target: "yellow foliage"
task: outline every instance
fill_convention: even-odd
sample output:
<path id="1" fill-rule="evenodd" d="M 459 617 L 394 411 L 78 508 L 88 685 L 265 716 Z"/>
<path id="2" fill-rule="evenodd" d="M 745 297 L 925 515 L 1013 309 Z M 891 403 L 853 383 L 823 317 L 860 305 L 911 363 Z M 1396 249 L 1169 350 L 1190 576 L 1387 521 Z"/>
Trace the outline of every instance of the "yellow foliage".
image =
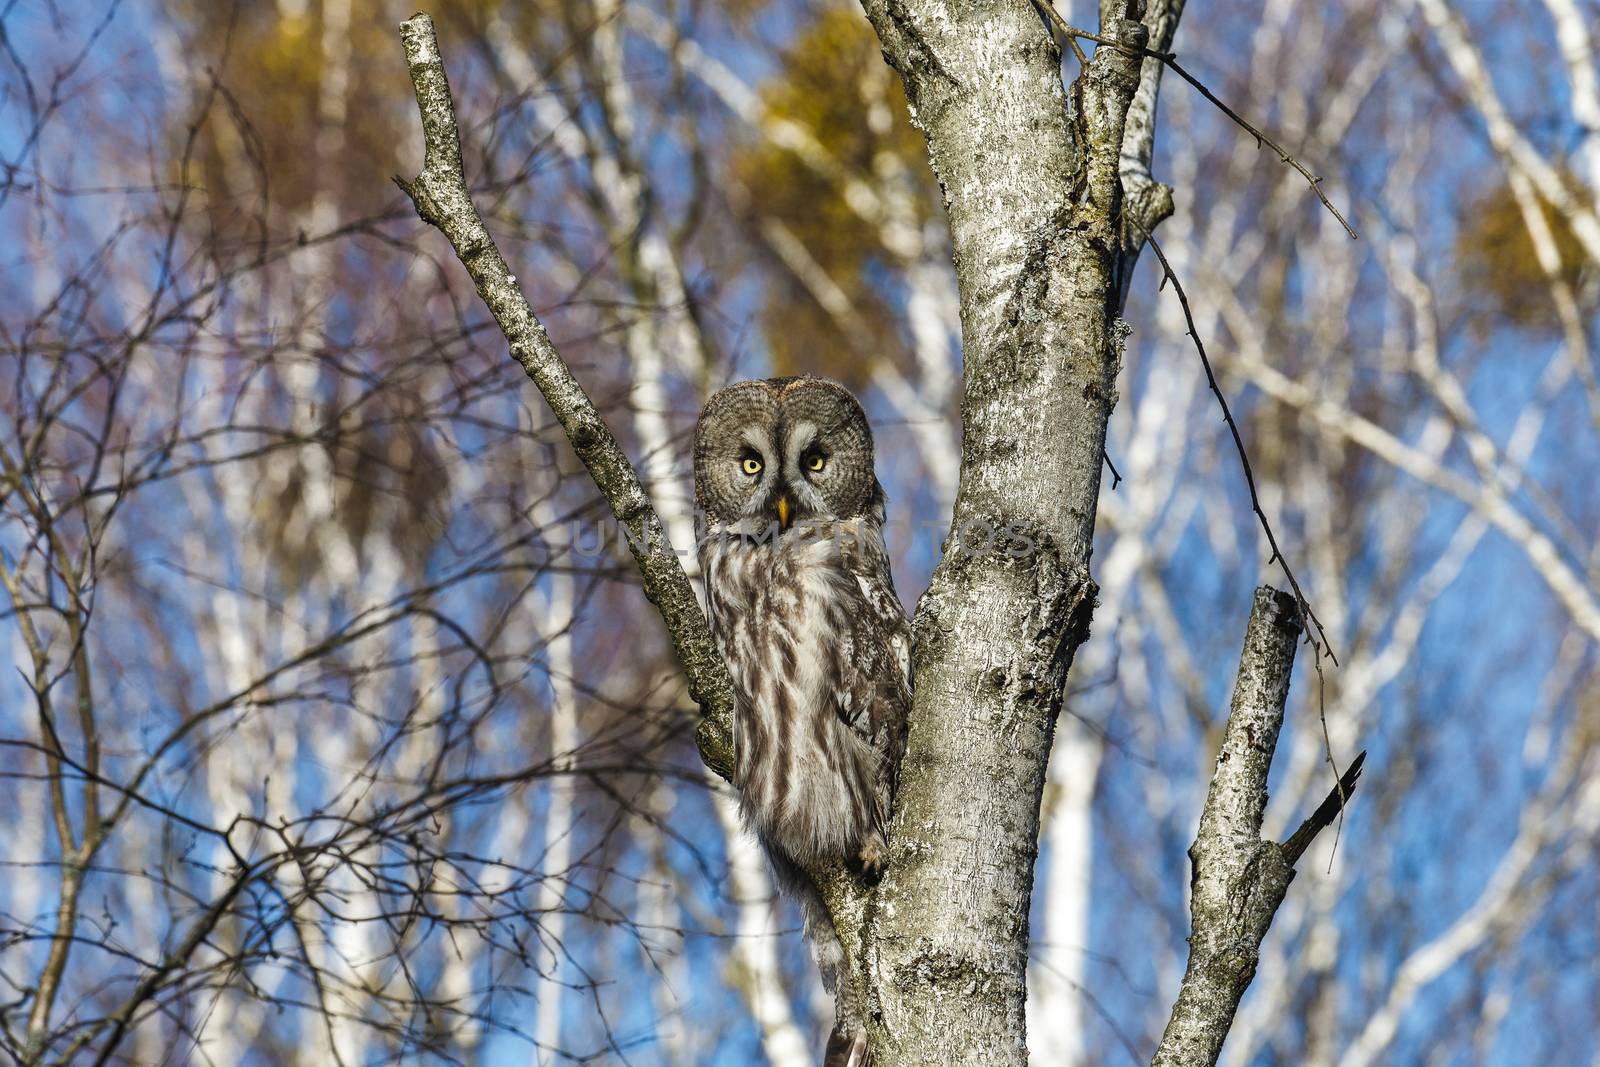
<path id="1" fill-rule="evenodd" d="M 1481 313 L 1521 327 L 1554 326 L 1555 319 L 1549 280 L 1539 259 L 1520 206 L 1508 184 L 1501 184 L 1471 204 L 1456 237 L 1456 254 L 1465 291 L 1477 299 Z M 1558 277 L 1575 288 L 1585 270 L 1593 269 L 1566 216 L 1556 206 L 1540 196 L 1538 205 L 1554 240 L 1559 259 Z M 1574 192 L 1582 196 L 1583 186 L 1574 177 L 1567 180 Z"/>
<path id="2" fill-rule="evenodd" d="M 409 95 L 404 70 L 396 67 L 393 27 L 379 5 L 366 0 L 351 0 L 350 26 L 341 43 L 348 51 L 345 89 L 338 100 L 321 98 L 333 90 L 323 16 L 325 4 L 312 0 L 302 4 L 218 4 L 200 0 L 183 0 L 167 10 L 181 24 L 186 54 L 195 57 L 189 95 L 196 102 L 206 99 L 213 69 L 223 95 L 215 99 L 194 145 L 190 179 L 204 184 L 214 225 L 225 235 L 259 212 L 264 197 L 275 230 L 304 224 L 299 217 L 322 192 L 351 207 L 343 215 L 368 210 L 388 195 L 388 176 L 398 169 Z M 341 114 L 322 141 L 329 158 L 318 157 L 319 117 Z"/>
<path id="3" fill-rule="evenodd" d="M 209 84 L 206 67 L 214 68 L 229 103 L 217 102 L 199 137 L 195 159 L 210 197 L 215 224 L 224 231 L 239 227 L 238 214 L 257 211 L 265 195 L 275 231 L 305 224 L 302 215 L 321 193 L 332 196 L 344 219 L 368 213 L 394 193 L 389 177 L 418 165 L 412 90 L 399 50 L 394 7 L 378 0 L 341 0 L 349 5 L 347 33 L 326 33 L 329 0 L 264 1 L 234 5 L 205 0 L 177 0 L 168 11 L 184 28 L 186 52 L 197 57 L 190 96 L 201 100 Z M 492 21 L 536 52 L 564 48 L 590 30 L 595 15 L 592 5 L 574 0 L 436 0 L 431 9 L 446 35 L 461 92 L 467 55 L 477 42 L 492 40 Z M 333 49 L 347 51 L 343 93 L 330 80 Z M 319 158 L 319 133 L 329 154 Z"/>
<path id="4" fill-rule="evenodd" d="M 848 297 L 873 337 L 845 337 L 831 318 L 817 307 L 797 281 L 770 288 L 761 317 L 776 373 L 819 372 L 859 385 L 871 372 L 861 359 L 896 358 L 904 346 L 893 328 L 898 318 L 885 297 L 883 278 L 900 263 L 882 242 L 878 228 L 866 222 L 847 203 L 842 182 L 822 174 L 788 150 L 766 140 L 733 150 L 732 166 L 736 177 L 751 193 L 752 210 L 784 224 Z M 910 124 L 900 81 L 882 60 L 877 40 L 858 8 L 829 7 L 798 35 L 783 58 L 783 72 L 764 87 L 762 95 L 770 116 L 799 123 L 827 152 L 841 172 L 879 189 L 903 182 L 899 195 L 909 195 L 918 227 L 938 210 L 937 190 L 927 169 L 923 138 Z"/>

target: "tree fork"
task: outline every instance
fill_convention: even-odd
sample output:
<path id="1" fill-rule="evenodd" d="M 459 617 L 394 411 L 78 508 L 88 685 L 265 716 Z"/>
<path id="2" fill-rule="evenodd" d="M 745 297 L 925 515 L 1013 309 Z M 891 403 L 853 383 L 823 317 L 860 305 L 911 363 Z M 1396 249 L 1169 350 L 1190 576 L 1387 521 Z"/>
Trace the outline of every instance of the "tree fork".
<path id="1" fill-rule="evenodd" d="M 866 912 L 864 975 L 875 1059 L 881 1067 L 1025 1064 L 1027 929 L 1044 775 L 1069 666 L 1087 631 L 1095 594 L 1089 571 L 1107 420 L 1115 403 L 1122 330 L 1116 320 L 1120 198 L 1118 164 L 1124 121 L 1139 79 L 1140 58 L 1132 50 L 1101 48 L 1066 96 L 1060 75 L 1060 50 L 1031 2 L 944 3 L 939 0 L 863 0 L 887 61 L 900 74 L 945 197 L 960 292 L 964 360 L 963 459 L 952 529 L 1001 529 L 1020 551 L 967 554 L 949 545 L 916 614 L 914 710 L 891 831 L 889 871 Z M 1131 4 L 1103 32 L 1142 48 L 1146 35 Z"/>
<path id="2" fill-rule="evenodd" d="M 1210 1067 L 1216 1063 L 1240 1002 L 1255 974 L 1261 944 L 1294 876 L 1294 866 L 1316 833 L 1334 821 L 1355 787 L 1366 753 L 1355 759 L 1334 791 L 1283 845 L 1259 838 L 1268 797 L 1268 778 L 1283 720 L 1296 648 L 1303 631 L 1297 598 L 1264 585 L 1256 591 L 1241 655 L 1229 716 L 1194 843 L 1188 851 L 1192 862 L 1190 958 L 1179 993 L 1152 1067 Z"/>

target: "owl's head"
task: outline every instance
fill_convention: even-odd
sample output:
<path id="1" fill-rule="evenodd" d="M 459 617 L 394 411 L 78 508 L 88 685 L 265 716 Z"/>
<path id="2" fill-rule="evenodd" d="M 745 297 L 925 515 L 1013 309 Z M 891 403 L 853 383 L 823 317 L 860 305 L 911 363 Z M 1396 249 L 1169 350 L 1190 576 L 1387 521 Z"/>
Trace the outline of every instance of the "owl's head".
<path id="1" fill-rule="evenodd" d="M 754 534 L 775 520 L 784 529 L 798 522 L 857 518 L 882 505 L 882 491 L 875 477 L 872 434 L 861 406 L 847 390 L 832 381 L 807 376 L 744 381 L 714 393 L 699 417 L 695 433 L 694 462 L 696 501 L 711 527 L 736 527 Z"/>

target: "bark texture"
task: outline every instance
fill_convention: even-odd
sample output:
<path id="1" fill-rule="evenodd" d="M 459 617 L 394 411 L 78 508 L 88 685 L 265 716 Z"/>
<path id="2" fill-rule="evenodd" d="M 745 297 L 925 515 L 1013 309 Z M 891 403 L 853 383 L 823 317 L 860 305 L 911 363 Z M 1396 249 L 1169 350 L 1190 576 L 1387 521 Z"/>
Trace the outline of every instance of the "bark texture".
<path id="1" fill-rule="evenodd" d="M 1171 187 L 1157 181 L 1152 173 L 1156 111 L 1164 65 L 1160 59 L 1147 55 L 1142 61 L 1139 86 L 1128 112 L 1119 165 L 1125 200 L 1125 246 L 1136 251 L 1157 225 L 1171 215 L 1174 209 Z M 1143 17 L 1149 36 L 1147 47 L 1154 52 L 1169 53 L 1184 7 L 1184 0 L 1151 0 Z"/>
<path id="2" fill-rule="evenodd" d="M 1259 838 L 1268 797 L 1268 778 L 1282 723 L 1301 624 L 1295 598 L 1269 587 L 1256 590 L 1226 728 L 1195 840 L 1191 848 L 1191 954 L 1178 998 L 1153 1063 L 1157 1067 L 1192 1067 L 1215 1064 L 1240 1002 L 1256 972 L 1260 947 L 1293 876 L 1294 855 L 1284 846 Z"/>
<path id="3" fill-rule="evenodd" d="M 420 217 L 445 235 L 510 345 L 510 352 L 544 396 L 576 453 L 627 533 L 629 548 L 639 568 L 645 596 L 659 609 L 678 659 L 685 671 L 689 693 L 704 714 L 698 736 L 705 763 L 724 778 L 731 776 L 731 683 L 686 575 L 654 507 L 618 441 L 552 344 L 471 201 L 463 170 L 459 135 L 448 81 L 431 18 L 421 13 L 401 24 L 400 30 L 424 132 L 424 170 L 414 180 L 394 179 L 411 199 Z"/>
<path id="4" fill-rule="evenodd" d="M 1115 314 L 1118 237 L 1118 160 L 1125 114 L 1139 80 L 1139 59 L 1115 48 L 1101 49 L 1067 96 L 1062 89 L 1059 49 L 1032 4 L 869 0 L 864 5 L 890 63 L 899 73 L 945 195 L 959 283 L 964 351 L 963 456 L 951 542 L 916 613 L 915 706 L 893 824 L 890 873 L 862 910 L 864 959 L 850 960 L 866 992 L 875 1062 L 882 1067 L 1024 1064 L 1028 918 L 1044 773 L 1068 667 L 1087 633 L 1096 590 L 1088 571 L 1107 420 L 1114 404 L 1121 337 Z M 1109 35 L 1142 45 L 1144 28 L 1126 16 L 1101 29 Z"/>

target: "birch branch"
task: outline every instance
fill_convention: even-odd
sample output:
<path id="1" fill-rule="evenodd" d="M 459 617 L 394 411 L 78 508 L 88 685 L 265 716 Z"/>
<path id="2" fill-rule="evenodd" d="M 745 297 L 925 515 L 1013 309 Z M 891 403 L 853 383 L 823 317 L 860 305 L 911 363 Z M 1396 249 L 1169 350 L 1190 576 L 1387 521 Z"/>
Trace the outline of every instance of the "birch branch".
<path id="1" fill-rule="evenodd" d="M 1146 55 L 1142 61 L 1139 85 L 1126 118 L 1126 130 L 1119 157 L 1119 167 L 1130 224 L 1124 230 L 1125 247 L 1131 259 L 1136 257 L 1139 243 L 1174 211 L 1173 188 L 1156 180 L 1152 172 L 1157 104 L 1164 64 L 1157 56 Z M 1154 53 L 1169 53 L 1186 0 L 1153 0 L 1142 19 L 1150 34 L 1147 48 Z M 1131 263 L 1124 275 L 1132 275 Z"/>
<path id="2" fill-rule="evenodd" d="M 1146 45 L 1131 46 L 1126 42 L 1083 30 L 1069 24 L 1048 0 L 1035 0 L 1040 11 L 1061 35 L 1069 39 L 1084 39 L 1118 48 L 1148 60 L 1152 59 L 1168 67 L 1253 138 L 1259 148 L 1270 148 L 1279 156 L 1280 162 L 1301 174 L 1326 209 L 1332 214 L 1352 240 L 1358 239 L 1358 234 L 1321 188 L 1322 179 L 1274 139 L 1246 120 L 1178 62 L 1175 53 L 1160 51 Z M 1175 33 L 1177 16 L 1181 14 L 1181 4 L 1176 11 L 1157 11 L 1157 32 Z M 1132 206 L 1136 214 L 1127 221 L 1137 222 L 1145 210 L 1156 207 L 1153 203 L 1136 203 Z M 1125 140 L 1121 151 L 1143 151 L 1138 142 L 1130 146 Z M 1125 156 L 1119 156 L 1119 168 L 1129 163 Z M 1141 234 L 1124 235 L 1125 239 L 1141 238 Z M 1172 211 L 1168 210 L 1156 222 L 1168 217 Z M 1146 37 L 1151 29 L 1146 25 Z M 1119 177 L 1128 172 L 1120 170 Z"/>
<path id="3" fill-rule="evenodd" d="M 555 348 L 518 285 L 471 200 L 465 178 L 458 129 L 449 85 L 431 18 L 419 13 L 400 25 L 400 30 L 424 132 L 424 168 L 415 180 L 393 179 L 411 200 L 420 218 L 444 233 L 507 340 L 512 355 L 539 389 L 576 453 L 627 533 L 628 546 L 639 568 L 644 594 L 658 609 L 687 680 L 689 694 L 701 708 L 702 720 L 697 735 L 704 762 L 726 778 L 731 772 L 731 683 L 681 563 L 634 469 L 611 430 Z"/>
<path id="4" fill-rule="evenodd" d="M 1254 976 L 1262 942 L 1294 876 L 1294 864 L 1317 832 L 1334 821 L 1353 789 L 1363 760 L 1356 759 L 1329 797 L 1283 846 L 1260 837 L 1268 795 L 1268 778 L 1281 726 L 1302 621 L 1295 598 L 1265 585 L 1256 591 L 1225 732 L 1195 840 L 1189 851 L 1192 865 L 1191 954 L 1179 993 L 1152 1067 L 1210 1067 L 1216 1063 L 1240 1002 Z"/>

